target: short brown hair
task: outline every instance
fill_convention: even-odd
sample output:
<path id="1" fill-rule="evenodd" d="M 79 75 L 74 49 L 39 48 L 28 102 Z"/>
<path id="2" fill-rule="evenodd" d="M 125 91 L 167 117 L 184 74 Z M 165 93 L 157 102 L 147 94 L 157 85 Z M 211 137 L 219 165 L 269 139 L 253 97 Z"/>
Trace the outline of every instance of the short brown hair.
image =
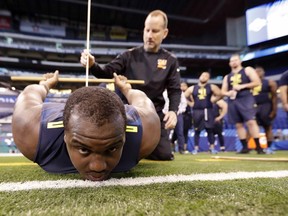
<path id="1" fill-rule="evenodd" d="M 240 61 L 241 59 L 241 57 L 239 53 L 233 53 L 230 57 L 230 58 L 235 57 L 239 57 Z"/>
<path id="2" fill-rule="evenodd" d="M 162 16 L 163 18 L 164 28 L 166 29 L 168 26 L 168 19 L 166 13 L 161 10 L 155 10 L 153 11 L 152 11 L 149 13 L 147 17 L 149 16 L 153 17 L 158 16 Z"/>

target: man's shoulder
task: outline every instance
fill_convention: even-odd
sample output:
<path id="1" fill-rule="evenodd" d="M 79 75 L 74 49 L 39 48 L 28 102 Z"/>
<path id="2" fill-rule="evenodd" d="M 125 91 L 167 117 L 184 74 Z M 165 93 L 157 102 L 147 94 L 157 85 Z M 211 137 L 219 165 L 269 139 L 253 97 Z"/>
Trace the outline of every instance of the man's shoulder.
<path id="1" fill-rule="evenodd" d="M 288 78 L 288 70 L 286 71 L 281 75 L 281 79 L 284 78 Z"/>
<path id="2" fill-rule="evenodd" d="M 256 72 L 255 71 L 255 69 L 253 67 L 250 66 L 244 67 L 240 70 L 246 73 Z"/>
<path id="3" fill-rule="evenodd" d="M 284 72 L 281 76 L 279 82 L 279 86 L 284 86 L 288 85 L 288 70 Z"/>
<path id="4" fill-rule="evenodd" d="M 176 55 L 173 53 L 169 51 L 164 48 L 160 48 L 160 50 L 159 50 L 161 54 L 166 55 L 172 58 L 177 59 Z"/>
<path id="5" fill-rule="evenodd" d="M 127 122 L 128 126 L 130 124 L 141 124 L 141 119 L 139 114 L 137 110 L 134 106 L 127 104 L 125 104 L 125 109 L 127 120 Z"/>
<path id="6" fill-rule="evenodd" d="M 129 49 L 128 49 L 123 53 L 137 53 L 145 51 L 144 50 L 143 46 L 136 46 L 138 47 L 133 47 Z"/>

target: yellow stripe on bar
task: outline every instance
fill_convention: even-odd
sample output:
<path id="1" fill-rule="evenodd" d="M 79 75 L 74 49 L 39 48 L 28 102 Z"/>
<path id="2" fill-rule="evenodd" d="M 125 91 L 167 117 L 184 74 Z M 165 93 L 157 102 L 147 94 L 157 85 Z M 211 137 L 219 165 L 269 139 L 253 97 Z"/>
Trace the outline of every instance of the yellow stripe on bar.
<path id="1" fill-rule="evenodd" d="M 136 126 L 128 126 L 127 124 L 126 128 L 126 132 L 128 132 L 137 133 L 138 131 L 138 127 Z"/>
<path id="2" fill-rule="evenodd" d="M 55 122 L 48 122 L 47 125 L 47 129 L 59 128 L 64 127 L 63 122 L 64 121 L 59 121 Z"/>

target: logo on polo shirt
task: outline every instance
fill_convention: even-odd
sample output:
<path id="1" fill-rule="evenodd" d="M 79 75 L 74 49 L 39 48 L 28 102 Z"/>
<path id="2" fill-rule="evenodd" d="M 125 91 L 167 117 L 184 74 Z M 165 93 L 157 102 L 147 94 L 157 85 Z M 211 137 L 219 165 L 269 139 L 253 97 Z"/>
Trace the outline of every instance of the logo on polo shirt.
<path id="1" fill-rule="evenodd" d="M 157 64 L 157 68 L 164 69 L 166 69 L 167 64 L 167 60 L 165 59 L 158 59 Z"/>

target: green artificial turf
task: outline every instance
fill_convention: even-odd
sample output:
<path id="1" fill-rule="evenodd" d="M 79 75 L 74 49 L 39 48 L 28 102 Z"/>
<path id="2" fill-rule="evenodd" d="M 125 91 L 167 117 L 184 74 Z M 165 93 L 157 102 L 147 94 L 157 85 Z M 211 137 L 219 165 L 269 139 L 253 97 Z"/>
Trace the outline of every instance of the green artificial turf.
<path id="1" fill-rule="evenodd" d="M 9 192 L 0 192 L 0 215 L 248 215 L 288 215 L 288 177 L 283 178 L 261 178 L 218 181 L 199 181 L 168 183 L 161 183 L 138 186 L 115 186 L 88 188 L 52 189 Z M 182 155 L 175 153 L 175 161 L 154 161 L 144 160 L 136 167 L 128 173 L 115 175 L 113 178 L 161 176 L 161 175 L 210 173 L 246 171 L 265 171 L 288 170 L 288 162 L 274 162 L 227 160 L 218 160 L 212 159 L 210 154 L 204 153 L 197 155 Z M 2 157 L 0 161 L 0 183 L 39 180 L 79 179 L 78 174 L 68 175 L 54 175 L 45 173 L 42 169 L 22 157 Z M 253 152 L 248 155 L 239 155 L 244 157 L 277 158 L 288 158 L 288 151 L 279 151 L 273 155 L 257 155 Z M 233 153 L 220 153 L 219 156 L 240 156 Z"/>

